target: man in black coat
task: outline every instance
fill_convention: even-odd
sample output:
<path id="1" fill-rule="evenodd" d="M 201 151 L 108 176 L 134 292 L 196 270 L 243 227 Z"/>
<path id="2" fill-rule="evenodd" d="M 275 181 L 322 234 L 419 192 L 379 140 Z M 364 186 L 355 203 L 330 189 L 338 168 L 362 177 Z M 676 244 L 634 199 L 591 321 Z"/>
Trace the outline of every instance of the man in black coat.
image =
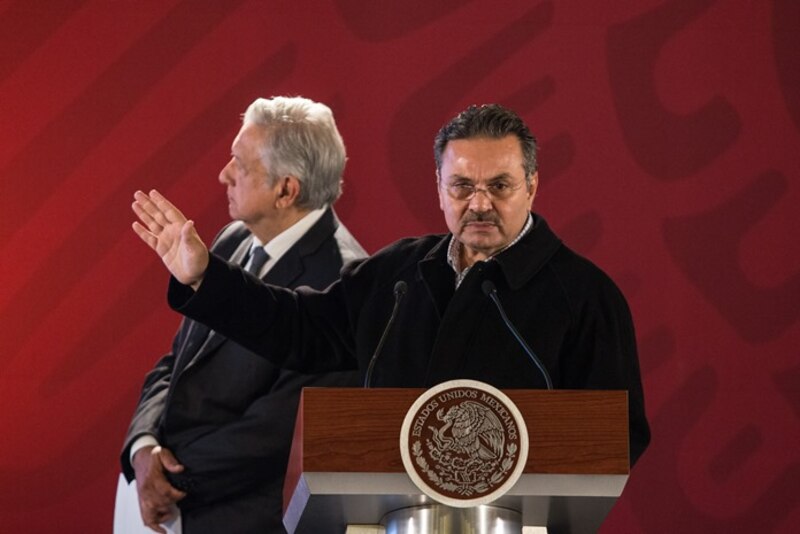
<path id="1" fill-rule="evenodd" d="M 237 268 L 208 253 L 191 225 L 161 194 L 136 192 L 133 208 L 140 220 L 133 226 L 142 239 L 158 252 L 172 274 L 169 297 L 171 307 L 224 332 L 276 364 L 309 372 L 355 368 L 365 375 L 394 303 L 393 289 L 399 281 L 408 288 L 375 369 L 373 385 L 391 387 L 429 387 L 449 379 L 464 378 L 480 380 L 500 388 L 539 388 L 550 378 L 557 389 L 623 389 L 629 391 L 631 463 L 637 460 L 650 441 L 632 319 L 625 299 L 613 281 L 597 267 L 565 246 L 540 215 L 530 212 L 538 185 L 535 139 L 519 116 L 498 105 L 469 107 L 441 129 L 434 142 L 439 203 L 450 233 L 401 240 L 363 261 L 347 266 L 340 280 L 324 292 L 290 291 L 241 279 Z M 534 365 L 509 332 L 486 292 L 493 287 L 511 319 L 543 364 L 544 372 Z"/>
<path id="2" fill-rule="evenodd" d="M 136 480 L 143 523 L 156 531 L 164 531 L 160 524 L 170 518 L 176 504 L 180 508 L 182 529 L 185 534 L 200 532 L 282 532 L 282 489 L 300 389 L 305 386 L 355 386 L 357 374 L 349 371 L 310 376 L 283 370 L 197 322 L 187 319 L 181 324 L 170 353 L 163 357 L 148 375 L 121 454 L 122 470 L 128 481 Z M 331 206 L 339 196 L 346 152 L 329 108 L 304 98 L 257 99 L 245 112 L 243 125 L 232 146 L 232 158 L 220 173 L 219 180 L 226 188 L 232 222 L 219 233 L 212 247 L 213 253 L 249 270 L 248 278 L 286 287 L 310 286 L 321 290 L 336 280 L 344 263 L 367 255 L 336 217 Z"/>

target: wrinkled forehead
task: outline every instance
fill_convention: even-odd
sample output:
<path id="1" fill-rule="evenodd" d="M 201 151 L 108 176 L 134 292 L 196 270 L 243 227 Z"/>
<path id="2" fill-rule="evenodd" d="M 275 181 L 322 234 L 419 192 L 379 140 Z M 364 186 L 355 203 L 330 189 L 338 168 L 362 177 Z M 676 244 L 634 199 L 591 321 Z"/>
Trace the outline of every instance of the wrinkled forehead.
<path id="1" fill-rule="evenodd" d="M 440 178 L 463 178 L 478 181 L 485 181 L 500 177 L 519 178 L 525 178 L 525 171 L 520 143 L 516 136 L 510 135 L 500 138 L 479 137 L 451 140 L 446 146 L 442 156 L 442 166 L 440 170 Z"/>

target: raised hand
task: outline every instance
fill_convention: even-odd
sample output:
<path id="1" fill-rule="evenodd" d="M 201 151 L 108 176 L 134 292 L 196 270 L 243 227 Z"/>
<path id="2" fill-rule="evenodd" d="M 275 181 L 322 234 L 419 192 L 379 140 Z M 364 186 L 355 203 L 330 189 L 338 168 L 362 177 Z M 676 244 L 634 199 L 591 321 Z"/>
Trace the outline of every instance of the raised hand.
<path id="1" fill-rule="evenodd" d="M 177 208 L 156 190 L 152 190 L 148 195 L 139 190 L 135 192 L 132 208 L 139 220 L 133 223 L 133 229 L 142 240 L 158 253 L 168 270 L 179 282 L 197 288 L 202 280 L 209 261 L 209 254 L 207 248 L 199 236 L 192 221 L 187 219 Z"/>

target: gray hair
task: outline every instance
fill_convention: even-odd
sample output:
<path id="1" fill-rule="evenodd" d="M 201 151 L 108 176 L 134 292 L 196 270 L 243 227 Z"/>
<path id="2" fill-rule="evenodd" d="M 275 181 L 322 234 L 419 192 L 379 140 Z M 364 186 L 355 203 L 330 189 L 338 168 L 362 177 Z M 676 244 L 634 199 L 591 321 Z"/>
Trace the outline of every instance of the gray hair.
<path id="1" fill-rule="evenodd" d="M 269 99 L 258 98 L 248 107 L 243 116 L 244 125 L 254 124 L 264 127 L 269 133 L 266 144 L 261 151 L 263 163 L 273 182 L 283 176 L 295 176 L 302 186 L 296 205 L 308 209 L 316 209 L 335 202 L 341 194 L 342 177 L 346 161 L 345 146 L 336 126 L 331 109 L 325 105 L 305 98 L 276 96 Z"/>
<path id="2" fill-rule="evenodd" d="M 437 173 L 441 170 L 442 160 L 442 155 L 449 141 L 453 140 L 483 137 L 498 139 L 514 134 L 519 140 L 522 152 L 524 169 L 528 185 L 530 185 L 532 175 L 538 170 L 537 155 L 537 143 L 524 121 L 514 112 L 497 104 L 486 104 L 479 106 L 472 105 L 452 119 L 440 129 L 435 138 L 434 145 L 434 151 Z"/>

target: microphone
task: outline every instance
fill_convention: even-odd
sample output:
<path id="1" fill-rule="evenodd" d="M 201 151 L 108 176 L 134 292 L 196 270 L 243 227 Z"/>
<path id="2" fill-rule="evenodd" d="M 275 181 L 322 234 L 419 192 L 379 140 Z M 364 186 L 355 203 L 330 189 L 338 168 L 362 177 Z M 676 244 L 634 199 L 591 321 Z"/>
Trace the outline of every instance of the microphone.
<path id="1" fill-rule="evenodd" d="M 538 369 L 545 380 L 548 391 L 553 389 L 552 382 L 548 372 L 542 363 L 525 341 L 514 326 L 507 316 L 498 298 L 495 284 L 490 280 L 485 280 L 482 284 L 482 291 L 493 301 L 497 308 L 505 325 L 515 338 Z"/>
<path id="2" fill-rule="evenodd" d="M 399 306 L 407 290 L 407 285 L 405 281 L 399 280 L 394 286 L 394 305 L 389 319 L 373 355 L 370 361 L 365 375 L 364 388 L 371 388 L 371 380 L 374 366 L 381 352 L 386 339 L 396 317 Z"/>

